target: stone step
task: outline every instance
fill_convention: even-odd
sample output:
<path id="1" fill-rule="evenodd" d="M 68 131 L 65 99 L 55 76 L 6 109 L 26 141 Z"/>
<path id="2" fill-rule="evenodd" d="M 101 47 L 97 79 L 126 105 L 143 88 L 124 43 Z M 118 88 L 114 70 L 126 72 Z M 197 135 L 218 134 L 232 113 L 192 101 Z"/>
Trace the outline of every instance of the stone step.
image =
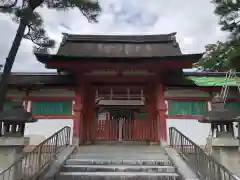
<path id="1" fill-rule="evenodd" d="M 112 180 L 120 180 L 124 179 L 131 180 L 181 180 L 181 177 L 176 173 L 158 173 L 138 172 L 61 172 L 57 178 L 59 180 Z"/>
<path id="2" fill-rule="evenodd" d="M 131 155 L 142 155 L 140 154 L 145 155 L 143 154 L 149 155 L 153 154 L 162 155 L 162 156 L 166 155 L 166 153 L 161 151 L 161 149 L 157 154 L 156 151 L 138 151 L 137 153 L 133 151 L 134 152 L 126 151 L 118 152 L 114 152 L 106 150 L 104 151 L 106 152 L 99 152 L 99 154 L 103 155 L 109 155 L 109 153 L 121 155 L 126 155 L 126 153 L 130 154 Z M 87 155 L 91 155 L 98 154 L 97 152 L 83 152 L 79 151 L 81 152 L 77 152 L 73 155 L 78 156 Z"/>
<path id="3" fill-rule="evenodd" d="M 172 164 L 170 160 L 152 160 L 148 159 L 144 160 L 145 159 L 138 160 L 124 159 L 126 160 L 120 159 L 68 159 L 66 162 L 66 164 L 71 165 L 122 165 L 120 164 L 125 165 L 148 165 L 165 166 L 171 166 Z"/>
<path id="4" fill-rule="evenodd" d="M 75 154 L 70 157 L 73 158 L 90 158 L 88 159 L 93 158 L 121 158 L 128 159 L 126 158 L 135 159 L 143 158 L 146 159 L 166 159 L 169 157 L 163 154 L 145 154 L 147 153 L 141 154 L 133 154 L 125 152 L 127 153 L 125 154 L 117 154 L 111 153 L 113 154 L 106 154 L 108 153 L 104 154 L 103 153 L 99 154 L 82 154 L 84 153 L 79 154 Z"/>
<path id="5" fill-rule="evenodd" d="M 171 166 L 146 166 L 138 165 L 140 166 L 132 165 L 64 165 L 61 169 L 60 171 L 63 172 L 142 172 L 161 173 L 175 173 L 176 171 L 175 167 Z"/>

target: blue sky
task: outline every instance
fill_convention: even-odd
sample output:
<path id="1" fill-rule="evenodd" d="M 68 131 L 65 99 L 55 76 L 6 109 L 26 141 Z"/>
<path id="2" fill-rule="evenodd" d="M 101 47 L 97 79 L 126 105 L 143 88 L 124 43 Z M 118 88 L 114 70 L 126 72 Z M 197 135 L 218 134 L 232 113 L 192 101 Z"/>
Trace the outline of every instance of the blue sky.
<path id="1" fill-rule="evenodd" d="M 223 40 L 226 38 L 226 34 L 220 31 L 220 27 L 218 25 L 218 18 L 213 14 L 214 7 L 209 0 L 130 0 L 100 0 L 103 11 L 99 18 L 99 23 L 95 24 L 89 24 L 87 20 L 82 16 L 78 9 L 74 9 L 67 12 L 59 12 L 42 8 L 37 9 L 42 15 L 44 19 L 46 28 L 50 36 L 60 43 L 63 32 L 79 34 L 159 34 L 177 32 L 177 40 L 179 43 L 183 53 L 196 53 L 203 52 L 205 44 L 213 43 L 219 40 Z M 44 68 L 44 66 L 38 63 L 32 53 L 32 45 L 30 41 L 24 40 L 18 53 L 16 62 L 14 66 L 14 71 L 49 71 Z M 1 63 L 4 63 L 7 54 L 11 45 L 14 36 L 16 32 L 17 25 L 13 22 L 9 16 L 0 13 L 0 51 Z"/>

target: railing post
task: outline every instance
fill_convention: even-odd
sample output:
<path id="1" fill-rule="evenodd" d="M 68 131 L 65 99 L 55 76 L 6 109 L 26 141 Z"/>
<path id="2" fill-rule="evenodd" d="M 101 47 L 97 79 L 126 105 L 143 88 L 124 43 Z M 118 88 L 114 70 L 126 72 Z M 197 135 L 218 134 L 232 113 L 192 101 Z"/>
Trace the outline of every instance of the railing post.
<path id="1" fill-rule="evenodd" d="M 215 175 L 219 176 L 215 179 L 222 180 L 222 178 L 220 166 L 218 166 L 217 169 L 217 173 L 215 173 Z"/>
<path id="2" fill-rule="evenodd" d="M 184 151 L 183 153 L 184 149 L 183 140 L 183 136 L 180 136 L 180 140 L 181 152 L 183 155 Z"/>
<path id="3" fill-rule="evenodd" d="M 195 146 L 193 146 L 194 150 L 195 158 L 196 167 L 198 167 L 198 171 L 200 167 L 201 168 L 199 165 L 199 157 L 198 159 L 199 153 L 198 155 L 197 147 Z"/>
<path id="4" fill-rule="evenodd" d="M 66 143 L 66 147 L 70 145 L 70 140 L 71 128 L 67 128 L 66 130 L 67 132 L 67 136 Z"/>
<path id="5" fill-rule="evenodd" d="M 58 148 L 58 134 L 56 134 L 55 147 L 55 154 L 57 152 Z"/>
<path id="6" fill-rule="evenodd" d="M 37 151 L 38 155 L 37 153 L 37 160 L 38 158 L 37 165 L 39 171 L 41 168 L 42 152 L 42 147 L 44 146 L 40 146 L 39 149 L 38 153 Z"/>
<path id="7" fill-rule="evenodd" d="M 173 137 L 172 128 L 169 128 L 169 134 L 170 146 L 173 147 Z"/>

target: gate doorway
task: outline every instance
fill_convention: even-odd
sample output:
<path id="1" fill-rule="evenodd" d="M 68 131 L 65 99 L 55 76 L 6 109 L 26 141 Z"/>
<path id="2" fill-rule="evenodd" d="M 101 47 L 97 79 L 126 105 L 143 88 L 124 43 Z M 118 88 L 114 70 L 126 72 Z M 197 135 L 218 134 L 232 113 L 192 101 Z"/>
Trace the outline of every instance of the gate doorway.
<path id="1" fill-rule="evenodd" d="M 144 95 L 143 90 L 133 91 L 127 88 L 127 93 L 124 94 L 118 91 L 117 94 L 111 87 L 110 91 L 110 95 L 103 91 L 97 90 L 96 95 L 96 109 L 97 117 L 94 121 L 94 126 L 92 131 L 94 132 L 93 139 L 97 141 L 116 141 L 120 142 L 125 141 L 149 141 L 153 140 L 152 135 L 152 122 L 147 118 L 145 110 L 145 118 L 139 118 L 139 114 L 140 109 L 146 108 Z"/>
<path id="2" fill-rule="evenodd" d="M 134 121 L 132 117 L 132 113 L 131 109 L 121 108 L 123 109 L 112 109 L 110 112 L 110 120 L 115 121 L 118 127 L 117 130 L 118 141 L 120 141 L 132 139 L 133 133 L 133 125 Z"/>
<path id="3" fill-rule="evenodd" d="M 153 129 L 151 121 L 150 122 L 146 119 L 136 118 L 136 113 L 135 109 L 129 109 L 129 115 L 122 116 L 114 114 L 114 115 L 109 112 L 105 112 L 100 115 L 95 121 L 95 126 L 94 132 L 95 130 L 95 135 L 94 139 L 98 141 L 116 141 L 120 142 L 125 141 L 149 141 L 153 140 L 153 134 L 152 136 Z"/>

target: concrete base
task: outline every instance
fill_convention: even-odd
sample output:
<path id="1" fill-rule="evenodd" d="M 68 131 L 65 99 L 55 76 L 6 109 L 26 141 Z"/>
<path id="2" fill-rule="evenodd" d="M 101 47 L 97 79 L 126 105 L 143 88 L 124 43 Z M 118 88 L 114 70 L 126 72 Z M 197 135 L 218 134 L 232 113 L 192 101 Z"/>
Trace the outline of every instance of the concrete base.
<path id="1" fill-rule="evenodd" d="M 212 157 L 213 156 L 215 158 L 222 164 L 226 167 L 233 173 L 239 177 L 240 177 L 240 171 L 239 173 L 240 165 L 240 153 L 238 151 L 238 147 L 213 147 Z"/>
<path id="2" fill-rule="evenodd" d="M 80 142 L 79 137 L 75 136 L 73 136 L 72 140 L 72 144 L 75 145 L 79 146 L 77 145 L 82 144 L 82 142 Z"/>
<path id="3" fill-rule="evenodd" d="M 178 173 L 180 173 L 183 178 L 183 179 L 188 180 L 199 180 L 199 179 L 194 171 L 187 164 L 180 156 L 179 154 L 175 149 L 171 148 L 165 148 L 166 151 L 170 159 L 177 169 Z"/>
<path id="4" fill-rule="evenodd" d="M 212 141 L 212 146 L 215 147 L 237 147 L 239 142 L 238 139 L 228 138 L 213 138 Z"/>
<path id="5" fill-rule="evenodd" d="M 212 150 L 211 154 L 216 160 L 222 164 L 239 177 L 240 177 L 240 171 L 239 173 L 240 165 L 240 154 L 238 150 L 238 146 L 239 141 L 237 139 L 229 138 L 213 138 L 212 141 Z"/>
<path id="6" fill-rule="evenodd" d="M 160 144 L 162 148 L 166 148 L 169 147 L 168 142 L 163 140 L 161 140 Z"/>
<path id="7" fill-rule="evenodd" d="M 2 171 L 7 168 L 13 163 L 21 157 L 22 157 L 23 153 L 24 146 L 28 144 L 29 140 L 28 138 L 20 137 L 0 137 L 0 167 L 1 171 Z M 13 180 L 18 178 L 22 176 L 21 175 L 16 168 L 17 167 L 11 167 L 14 169 L 11 169 L 11 173 L 8 172 L 7 171 L 5 176 L 8 176 L 8 178 L 6 179 Z"/>

